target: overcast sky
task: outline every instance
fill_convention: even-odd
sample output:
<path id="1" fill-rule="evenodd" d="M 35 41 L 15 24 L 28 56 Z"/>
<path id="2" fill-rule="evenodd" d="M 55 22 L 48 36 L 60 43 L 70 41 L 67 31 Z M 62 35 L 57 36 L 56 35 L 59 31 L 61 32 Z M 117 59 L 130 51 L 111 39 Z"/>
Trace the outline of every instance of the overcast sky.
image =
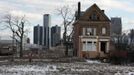
<path id="1" fill-rule="evenodd" d="M 56 25 L 61 25 L 61 17 L 56 14 L 56 9 L 61 7 L 65 5 L 67 5 L 73 8 L 77 8 L 77 5 L 78 1 L 82 2 L 81 3 L 81 8 L 82 10 L 86 10 L 88 8 L 93 4 L 96 3 L 100 8 L 105 10 L 106 15 L 110 18 L 111 17 L 120 17 L 122 18 L 123 30 L 127 30 L 133 28 L 134 28 L 134 4 L 133 6 L 134 0 L 4 0 L 0 0 L 0 16 L 3 15 L 8 12 L 9 13 L 14 14 L 12 15 L 17 15 L 21 16 L 26 15 L 27 19 L 30 21 L 31 25 L 28 26 L 29 30 L 31 31 L 28 36 L 29 36 L 32 42 L 33 38 L 33 26 L 37 25 L 38 24 L 42 25 L 43 23 L 42 18 L 43 20 L 43 14 L 51 14 L 51 26 Z M 1 39 L 8 39 L 10 34 L 9 35 L 9 31 L 6 30 L 2 31 L 0 29 L 0 35 Z"/>

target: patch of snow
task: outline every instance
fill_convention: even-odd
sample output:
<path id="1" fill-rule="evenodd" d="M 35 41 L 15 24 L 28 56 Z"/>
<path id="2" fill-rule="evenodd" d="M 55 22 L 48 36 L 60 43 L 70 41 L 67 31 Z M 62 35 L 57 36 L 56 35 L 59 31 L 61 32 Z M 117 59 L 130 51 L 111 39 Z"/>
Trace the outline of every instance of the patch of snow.
<path id="1" fill-rule="evenodd" d="M 134 75 L 134 72 L 129 72 L 128 75 Z"/>
<path id="2" fill-rule="evenodd" d="M 113 75 L 134 75 L 134 72 L 131 72 L 123 73 L 118 72 Z"/>
<path id="3" fill-rule="evenodd" d="M 86 62 L 93 64 L 93 63 L 100 64 L 102 62 L 95 60 L 86 60 Z"/>
<path id="4" fill-rule="evenodd" d="M 79 63 L 54 63 L 50 64 L 46 63 L 33 65 L 29 64 L 31 65 L 26 64 L 22 65 L 14 65 L 16 64 L 10 65 L 1 65 L 0 68 L 0 75 L 65 75 L 63 74 L 68 75 L 76 75 L 74 74 L 79 75 L 102 75 L 103 72 L 104 74 L 105 75 L 134 75 L 134 67 L 128 66 L 113 65 L 104 63 L 103 64 L 99 64 L 97 63 L 102 63 L 96 60 L 95 61 L 93 60 L 87 60 L 86 65 L 85 62 Z"/>
<path id="5" fill-rule="evenodd" d="M 118 72 L 113 75 L 123 75 L 119 72 Z"/>
<path id="6" fill-rule="evenodd" d="M 9 75 L 46 75 L 47 72 L 57 72 L 58 71 L 56 66 L 54 65 L 45 65 L 41 66 L 35 65 L 20 65 L 8 66 L 4 65 L 0 67 L 0 75 L 8 75 L 9 72 Z"/>
<path id="7" fill-rule="evenodd" d="M 35 65 L 37 66 L 30 65 L 27 65 L 23 66 L 17 66 L 9 67 L 11 68 L 7 71 L 25 71 L 23 72 L 30 71 L 38 72 L 41 71 L 57 71 L 56 66 L 52 65 L 47 65 L 42 67 Z"/>
<path id="8" fill-rule="evenodd" d="M 71 68 L 71 71 L 76 71 L 79 72 L 77 71 L 81 72 L 90 71 L 90 69 L 75 69 Z"/>
<path id="9" fill-rule="evenodd" d="M 1 60 L 0 62 L 8 62 L 8 60 Z"/>

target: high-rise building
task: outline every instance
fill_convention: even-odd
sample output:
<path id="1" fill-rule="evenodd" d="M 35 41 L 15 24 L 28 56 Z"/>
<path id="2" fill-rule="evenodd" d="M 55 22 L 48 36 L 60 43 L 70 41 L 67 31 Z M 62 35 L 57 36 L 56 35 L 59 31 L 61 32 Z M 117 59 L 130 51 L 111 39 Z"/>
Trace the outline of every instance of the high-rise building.
<path id="1" fill-rule="evenodd" d="M 43 14 L 43 37 L 42 42 L 43 40 L 43 44 L 46 48 L 50 48 L 51 46 L 51 37 L 50 30 L 51 32 L 50 27 L 50 15 L 49 14 L 45 14 L 44 16 Z"/>
<path id="2" fill-rule="evenodd" d="M 122 31 L 122 25 L 121 18 L 117 17 L 112 17 L 111 20 L 111 36 L 117 35 L 121 35 Z"/>
<path id="3" fill-rule="evenodd" d="M 39 26 L 39 24 L 36 26 L 34 26 L 34 44 L 42 45 L 42 39 L 43 35 L 42 37 L 43 32 L 42 34 L 43 27 L 41 26 Z"/>
<path id="4" fill-rule="evenodd" d="M 60 45 L 61 35 L 61 26 L 60 28 L 57 24 L 55 27 L 54 25 L 51 29 L 51 46 L 53 46 L 53 47 L 58 45 L 59 43 Z"/>

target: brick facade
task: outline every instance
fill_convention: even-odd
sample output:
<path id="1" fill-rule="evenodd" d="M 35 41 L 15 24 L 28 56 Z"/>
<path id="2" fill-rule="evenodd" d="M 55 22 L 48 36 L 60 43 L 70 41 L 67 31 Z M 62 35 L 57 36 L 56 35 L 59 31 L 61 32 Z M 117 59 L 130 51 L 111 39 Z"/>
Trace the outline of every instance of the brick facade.
<path id="1" fill-rule="evenodd" d="M 95 4 L 93 5 L 87 9 L 83 15 L 77 20 L 75 21 L 73 25 L 74 25 L 74 36 L 73 40 L 74 46 L 74 50 L 77 56 L 81 57 L 92 58 L 103 57 L 107 56 L 104 54 L 108 53 L 110 41 L 110 21 L 103 11 Z M 85 49 L 87 50 L 82 50 Z M 106 50 L 101 50 L 104 49 Z"/>

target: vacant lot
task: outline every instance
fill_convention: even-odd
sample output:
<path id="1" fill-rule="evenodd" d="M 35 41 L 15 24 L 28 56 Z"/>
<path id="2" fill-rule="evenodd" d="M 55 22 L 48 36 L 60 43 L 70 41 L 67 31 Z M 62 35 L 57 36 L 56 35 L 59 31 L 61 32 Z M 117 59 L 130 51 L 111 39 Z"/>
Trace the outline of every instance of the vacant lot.
<path id="1" fill-rule="evenodd" d="M 86 62 L 81 62 L 65 63 L 58 63 L 60 62 L 55 63 L 51 62 L 47 63 L 40 62 L 24 63 L 6 63 L 0 64 L 0 75 L 130 75 L 128 74 L 134 72 L 134 67 L 132 66 L 122 66 L 112 65 L 105 63 L 101 63 L 97 61 L 90 61 L 90 60 Z"/>

